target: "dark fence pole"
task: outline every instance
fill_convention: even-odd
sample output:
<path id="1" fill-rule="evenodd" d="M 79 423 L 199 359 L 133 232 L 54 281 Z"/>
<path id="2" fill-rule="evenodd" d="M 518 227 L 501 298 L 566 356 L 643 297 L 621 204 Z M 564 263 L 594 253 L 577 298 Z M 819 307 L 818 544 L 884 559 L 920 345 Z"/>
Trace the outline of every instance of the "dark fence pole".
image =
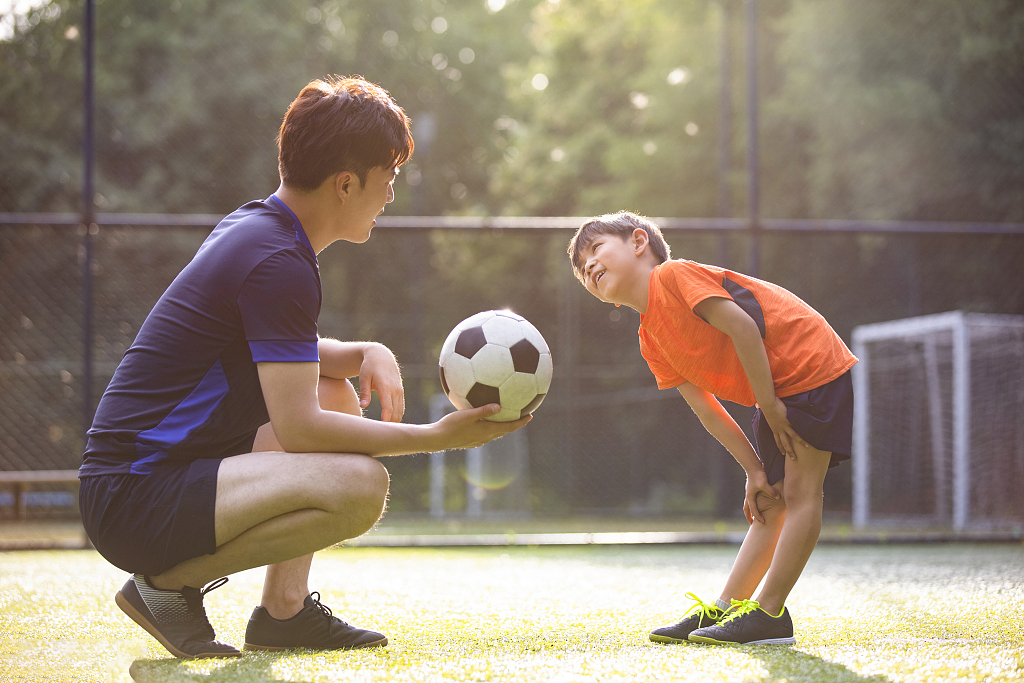
<path id="1" fill-rule="evenodd" d="M 732 90 L 732 43 L 730 33 L 732 28 L 731 13 L 731 0 L 721 0 L 722 23 L 720 38 L 718 129 L 718 181 L 717 186 L 718 218 L 730 218 L 732 211 L 731 203 L 730 180 L 733 145 L 732 135 L 733 121 Z M 719 231 L 719 266 L 727 267 L 729 237 L 727 231 Z"/>
<path id="2" fill-rule="evenodd" d="M 82 406 L 83 440 L 92 423 L 93 353 L 93 335 L 92 331 L 93 313 L 92 278 L 92 237 L 99 230 L 95 220 L 94 205 L 94 57 L 95 16 L 94 0 L 85 0 L 84 64 L 83 85 L 83 164 L 82 228 L 83 238 L 82 288 L 83 320 L 83 377 Z"/>
<path id="3" fill-rule="evenodd" d="M 758 276 L 760 260 L 759 188 L 758 181 L 758 102 L 757 75 L 758 68 L 756 23 L 757 21 L 756 0 L 745 0 L 746 10 L 747 72 L 747 92 L 748 124 L 747 144 L 748 154 L 748 208 L 750 237 L 751 241 L 749 274 L 754 277 Z"/>
<path id="4" fill-rule="evenodd" d="M 734 0 L 721 0 L 721 29 L 719 47 L 719 91 L 718 172 L 718 218 L 730 218 L 732 213 L 730 180 L 733 148 L 733 85 L 732 52 L 733 8 Z M 732 459 L 725 447 L 719 446 L 719 456 L 715 461 L 715 515 L 719 518 L 732 517 L 735 511 L 735 492 L 730 474 Z M 731 268 L 729 250 L 730 236 L 728 231 L 722 229 L 718 234 L 718 267 Z"/>

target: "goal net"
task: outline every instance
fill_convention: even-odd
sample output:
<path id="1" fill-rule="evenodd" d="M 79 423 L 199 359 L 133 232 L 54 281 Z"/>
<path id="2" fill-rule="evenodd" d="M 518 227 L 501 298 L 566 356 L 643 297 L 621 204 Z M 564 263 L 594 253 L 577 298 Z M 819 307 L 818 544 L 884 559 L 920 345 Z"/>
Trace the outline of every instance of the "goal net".
<path id="1" fill-rule="evenodd" d="M 861 361 L 854 367 L 855 399 L 853 471 L 853 515 L 855 527 L 881 523 L 914 523 L 955 529 L 1017 527 L 1024 523 L 1024 316 L 998 315 L 953 312 L 861 326 L 853 331 L 853 351 Z"/>

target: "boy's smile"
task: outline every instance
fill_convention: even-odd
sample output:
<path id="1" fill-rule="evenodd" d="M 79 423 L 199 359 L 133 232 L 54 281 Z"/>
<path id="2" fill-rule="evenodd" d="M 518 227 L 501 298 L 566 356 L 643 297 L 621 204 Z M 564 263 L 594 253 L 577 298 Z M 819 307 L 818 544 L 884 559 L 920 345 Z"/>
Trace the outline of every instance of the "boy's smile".
<path id="1" fill-rule="evenodd" d="M 610 303 L 624 303 L 620 297 L 623 293 L 618 291 L 622 282 L 622 275 L 633 259 L 634 251 L 629 241 L 614 235 L 600 235 L 590 244 L 585 253 L 587 257 L 584 267 L 585 286 L 592 294 L 601 300 Z"/>
<path id="2" fill-rule="evenodd" d="M 657 264 L 651 255 L 646 233 L 641 229 L 623 238 L 616 234 L 598 234 L 584 250 L 583 280 L 586 290 L 605 303 L 625 304 L 643 313 L 646 309 L 650 272 Z"/>

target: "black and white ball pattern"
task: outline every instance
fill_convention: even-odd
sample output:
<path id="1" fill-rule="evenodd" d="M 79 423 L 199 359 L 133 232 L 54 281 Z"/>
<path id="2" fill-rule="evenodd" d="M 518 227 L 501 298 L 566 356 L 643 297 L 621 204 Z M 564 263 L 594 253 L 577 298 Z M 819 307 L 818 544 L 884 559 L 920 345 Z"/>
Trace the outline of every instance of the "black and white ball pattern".
<path id="1" fill-rule="evenodd" d="M 550 351 L 543 337 L 533 325 L 521 316 L 505 309 L 478 313 L 459 323 L 451 332 L 443 344 L 439 359 L 441 383 L 445 393 L 456 408 L 463 409 L 497 403 L 501 405 L 501 411 L 488 419 L 500 422 L 513 421 L 532 413 L 540 404 L 548 391 L 552 376 L 552 363 Z"/>

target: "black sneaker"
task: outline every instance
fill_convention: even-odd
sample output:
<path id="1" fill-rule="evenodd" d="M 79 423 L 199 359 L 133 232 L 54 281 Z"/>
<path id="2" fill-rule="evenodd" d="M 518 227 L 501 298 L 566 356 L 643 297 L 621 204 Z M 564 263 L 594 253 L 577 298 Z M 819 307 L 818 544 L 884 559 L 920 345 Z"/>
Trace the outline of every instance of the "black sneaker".
<path id="1" fill-rule="evenodd" d="M 213 582 L 203 589 L 187 587 L 180 591 L 155 589 L 142 574 L 135 574 L 114 597 L 119 608 L 154 637 L 174 656 L 185 659 L 216 657 L 237 657 L 242 655 L 237 648 L 215 640 L 216 635 L 207 617 L 203 604 L 204 595 L 227 582 L 227 577 Z"/>
<path id="2" fill-rule="evenodd" d="M 733 606 L 725 617 L 715 625 L 693 631 L 688 638 L 691 642 L 722 645 L 775 645 L 795 643 L 792 620 L 786 607 L 778 617 L 771 616 L 760 607 L 758 602 L 751 600 L 733 600 Z"/>
<path id="3" fill-rule="evenodd" d="M 320 602 L 320 593 L 314 592 L 304 600 L 304 608 L 293 617 L 283 620 L 274 619 L 265 608 L 259 606 L 254 609 L 247 626 L 243 650 L 280 651 L 293 648 L 304 648 L 318 650 L 341 650 L 385 646 L 388 641 L 383 634 L 352 626 L 332 615 L 331 609 Z"/>
<path id="4" fill-rule="evenodd" d="M 695 601 L 694 605 L 685 613 L 683 619 L 676 624 L 655 629 L 650 634 L 650 640 L 657 643 L 672 644 L 686 642 L 690 633 L 699 628 L 714 625 L 724 616 L 725 612 L 716 605 L 705 603 L 692 593 L 687 593 L 686 597 Z"/>

